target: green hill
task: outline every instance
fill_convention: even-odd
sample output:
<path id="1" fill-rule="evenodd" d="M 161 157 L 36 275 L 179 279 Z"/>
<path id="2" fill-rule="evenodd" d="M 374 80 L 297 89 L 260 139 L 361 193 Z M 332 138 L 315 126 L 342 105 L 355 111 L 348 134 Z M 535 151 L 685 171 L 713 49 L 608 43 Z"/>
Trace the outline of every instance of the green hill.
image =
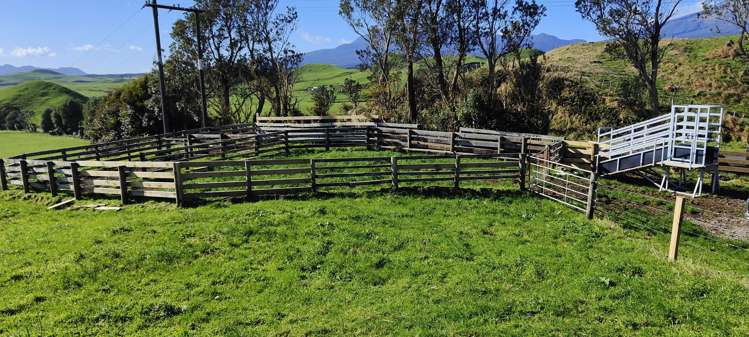
<path id="1" fill-rule="evenodd" d="M 729 113 L 735 112 L 740 115 L 749 115 L 749 66 L 735 57 L 731 43 L 737 37 L 726 37 L 703 39 L 680 39 L 664 41 L 664 45 L 668 45 L 668 51 L 661 66 L 659 77 L 659 87 L 677 86 L 678 90 L 674 95 L 661 89 L 662 104 L 669 104 L 673 97 L 676 104 L 693 103 L 703 104 L 712 103 L 721 104 L 727 107 Z M 597 42 L 571 45 L 556 49 L 546 54 L 548 64 L 558 66 L 571 76 L 587 79 L 593 83 L 604 97 L 616 95 L 617 83 L 636 74 L 635 70 L 627 61 L 615 58 L 605 52 L 605 42 Z"/>
<path id="2" fill-rule="evenodd" d="M 75 91 L 88 97 L 102 96 L 114 89 L 118 88 L 127 82 L 139 76 L 141 76 L 137 74 L 106 75 L 67 76 L 54 71 L 47 70 L 35 70 L 29 72 L 0 76 L 0 90 L 18 85 L 23 84 L 29 81 L 44 81 L 51 82 Z"/>
<path id="3" fill-rule="evenodd" d="M 36 112 L 32 121 L 38 123 L 41 117 L 41 113 L 47 108 L 55 108 L 60 106 L 69 99 L 75 100 L 80 103 L 85 103 L 89 98 L 77 92 L 57 84 L 45 81 L 29 81 L 18 85 L 0 90 L 0 104 L 12 104 L 17 106 L 24 110 Z"/>

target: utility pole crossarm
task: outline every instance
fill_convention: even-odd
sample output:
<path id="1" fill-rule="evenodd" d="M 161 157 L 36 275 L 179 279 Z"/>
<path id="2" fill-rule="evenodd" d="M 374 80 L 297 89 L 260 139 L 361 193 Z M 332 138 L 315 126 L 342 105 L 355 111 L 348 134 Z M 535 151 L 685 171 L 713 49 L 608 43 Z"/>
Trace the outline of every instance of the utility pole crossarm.
<path id="1" fill-rule="evenodd" d="M 157 4 L 156 1 L 147 1 L 144 5 L 144 7 L 155 7 L 159 9 L 163 9 L 170 10 L 180 11 L 196 13 L 202 13 L 206 11 L 200 9 L 183 7 L 176 5 L 167 5 Z"/>
<path id="2" fill-rule="evenodd" d="M 168 126 L 167 119 L 168 115 L 166 111 L 166 88 L 159 28 L 158 9 L 162 9 L 194 13 L 196 17 L 195 30 L 197 40 L 199 81 L 199 88 L 201 96 L 201 127 L 206 128 L 207 112 L 207 103 L 205 90 L 203 62 L 203 50 L 200 29 L 200 14 L 206 11 L 195 8 L 188 8 L 175 5 L 164 5 L 158 4 L 156 0 L 146 0 L 143 7 L 151 7 L 153 12 L 154 26 L 158 61 L 159 79 L 159 87 L 161 98 L 161 104 L 163 128 L 164 135 L 168 132 Z"/>

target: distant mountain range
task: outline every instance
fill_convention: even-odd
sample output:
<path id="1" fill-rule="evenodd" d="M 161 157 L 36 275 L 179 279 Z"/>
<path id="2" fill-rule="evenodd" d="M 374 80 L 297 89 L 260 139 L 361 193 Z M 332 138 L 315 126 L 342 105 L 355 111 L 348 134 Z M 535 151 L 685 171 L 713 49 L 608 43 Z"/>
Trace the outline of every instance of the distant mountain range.
<path id="1" fill-rule="evenodd" d="M 39 70 L 43 70 L 52 71 L 59 74 L 67 76 L 81 76 L 88 75 L 83 71 L 74 67 L 48 68 L 42 68 L 28 65 L 26 66 L 21 66 L 17 67 L 9 64 L 0 65 L 0 76 L 12 75 L 17 74 L 30 72 Z"/>
<path id="2" fill-rule="evenodd" d="M 716 37 L 730 35 L 736 35 L 740 32 L 738 28 L 716 18 L 710 18 L 700 17 L 700 13 L 695 13 L 674 19 L 661 29 L 663 38 L 703 38 Z"/>
<path id="3" fill-rule="evenodd" d="M 359 64 L 360 61 L 356 53 L 357 50 L 365 49 L 367 45 L 363 39 L 359 38 L 350 43 L 343 44 L 335 48 L 318 50 L 305 53 L 304 57 L 303 64 L 333 64 L 342 67 L 353 67 Z M 585 42 L 584 40 L 576 39 L 568 40 L 562 39 L 552 35 L 544 33 L 532 36 L 532 44 L 534 48 L 544 51 L 549 51 L 567 45 Z"/>

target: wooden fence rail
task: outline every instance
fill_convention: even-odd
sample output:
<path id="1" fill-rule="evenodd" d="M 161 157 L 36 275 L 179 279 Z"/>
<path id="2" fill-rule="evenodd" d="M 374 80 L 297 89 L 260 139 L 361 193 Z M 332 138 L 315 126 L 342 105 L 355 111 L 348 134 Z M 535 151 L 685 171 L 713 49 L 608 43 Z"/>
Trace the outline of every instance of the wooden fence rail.
<path id="1" fill-rule="evenodd" d="M 474 180 L 488 181 L 497 180 L 510 180 L 521 181 L 524 175 L 521 154 L 507 154 L 500 156 L 453 155 L 419 156 L 299 159 L 260 159 L 237 161 L 181 162 L 177 163 L 177 184 L 184 202 L 189 202 L 217 197 L 240 197 L 251 199 L 265 196 L 306 194 L 329 188 L 353 187 L 377 185 L 392 186 L 394 190 L 404 185 L 440 182 L 448 182 L 455 187 L 459 187 L 462 182 Z"/>
<path id="2" fill-rule="evenodd" d="M 740 174 L 749 174 L 749 152 L 740 152 L 724 151 L 720 151 L 719 156 L 718 163 L 720 172 L 724 172 Z"/>

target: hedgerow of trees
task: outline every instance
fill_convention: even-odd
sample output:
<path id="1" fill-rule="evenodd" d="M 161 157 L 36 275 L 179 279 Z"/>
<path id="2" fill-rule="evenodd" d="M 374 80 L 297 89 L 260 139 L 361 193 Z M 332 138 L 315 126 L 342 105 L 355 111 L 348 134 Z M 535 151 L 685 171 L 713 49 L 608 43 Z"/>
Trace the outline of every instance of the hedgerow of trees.
<path id="1" fill-rule="evenodd" d="M 600 33 L 609 38 L 606 50 L 610 56 L 626 60 L 636 69 L 636 76 L 617 79 L 609 96 L 601 95 L 602 88 L 588 78 L 571 75 L 568 69 L 547 64 L 544 53 L 532 49 L 533 33 L 546 14 L 546 6 L 536 0 L 339 0 L 339 15 L 367 45 L 357 52 L 363 69 L 370 73 L 368 82 L 361 83 L 348 79 L 339 87 L 321 87 L 311 92 L 314 104 L 311 110 L 302 112 L 293 93 L 303 55 L 289 42 L 299 16 L 294 8 L 281 6 L 279 0 L 197 0 L 195 6 L 206 11 L 201 17 L 202 32 L 195 32 L 195 15 L 188 15 L 174 24 L 169 56 L 165 62 L 170 130 L 199 127 L 201 109 L 196 74 L 199 63 L 206 70 L 210 124 L 247 123 L 260 114 L 287 116 L 303 114 L 329 114 L 336 92 L 345 94 L 351 103 L 342 103 L 342 113 L 369 113 L 393 121 L 411 121 L 432 128 L 452 130 L 465 126 L 524 132 L 573 134 L 590 136 L 599 126 L 615 126 L 633 122 L 660 112 L 658 80 L 660 64 L 669 46 L 661 41 L 661 29 L 673 16 L 681 0 L 576 0 L 575 5 L 582 17 L 592 22 Z M 98 141 L 160 132 L 161 126 L 157 74 L 153 72 L 87 105 L 87 135 Z M 715 13 L 736 10 L 744 1 L 713 0 L 704 2 Z M 199 33 L 205 42 L 205 57 L 199 61 L 195 40 Z"/>

